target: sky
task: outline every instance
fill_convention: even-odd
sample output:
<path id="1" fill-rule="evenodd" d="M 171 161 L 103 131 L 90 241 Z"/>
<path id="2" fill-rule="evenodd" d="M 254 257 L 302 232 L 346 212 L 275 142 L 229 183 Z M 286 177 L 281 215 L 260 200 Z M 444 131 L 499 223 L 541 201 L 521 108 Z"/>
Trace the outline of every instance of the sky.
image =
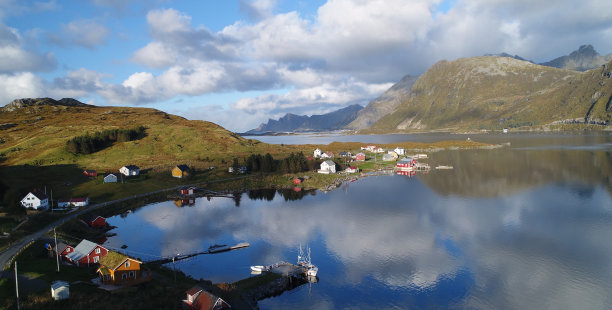
<path id="1" fill-rule="evenodd" d="M 438 61 L 505 52 L 538 62 L 543 62 L 568 54 L 584 44 L 592 44 L 600 54 L 612 54 L 612 0 L 549 0 L 545 1 L 517 0 L 197 0 L 0 0 L 0 106 L 19 98 L 51 97 L 57 99 L 70 97 L 92 105 L 150 107 L 195 120 L 208 120 L 236 132 L 251 130 L 270 118 L 277 119 L 287 113 L 305 115 L 322 114 L 354 104 L 365 105 L 406 75 L 420 75 Z"/>

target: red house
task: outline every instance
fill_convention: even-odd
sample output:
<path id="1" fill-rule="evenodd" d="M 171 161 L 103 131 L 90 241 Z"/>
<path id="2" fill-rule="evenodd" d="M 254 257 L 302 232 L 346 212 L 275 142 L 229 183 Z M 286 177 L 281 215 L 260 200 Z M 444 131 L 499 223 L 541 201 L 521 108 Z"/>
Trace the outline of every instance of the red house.
<path id="1" fill-rule="evenodd" d="M 406 158 L 401 159 L 396 165 L 397 168 L 401 170 L 411 170 L 414 166 L 416 164 L 416 160 L 414 158 L 408 157 L 404 157 Z"/>
<path id="2" fill-rule="evenodd" d="M 195 191 L 195 188 L 193 187 L 188 187 L 190 188 L 185 187 L 183 188 L 181 188 L 180 193 L 183 195 L 193 195 Z"/>
<path id="3" fill-rule="evenodd" d="M 78 266 L 92 266 L 99 263 L 100 259 L 108 253 L 107 249 L 97 244 L 84 239 L 75 247 L 73 252 L 65 256 L 69 262 Z"/>
<path id="4" fill-rule="evenodd" d="M 227 302 L 220 298 L 206 291 L 202 287 L 196 286 L 186 292 L 187 296 L 187 299 L 182 301 L 186 309 L 191 309 L 195 310 L 206 309 L 206 310 L 213 309 L 230 309 L 231 307 Z"/>
<path id="5" fill-rule="evenodd" d="M 66 255 L 70 254 L 70 253 L 74 252 L 74 247 L 62 242 L 59 242 L 57 245 L 57 252 L 59 253 L 59 257 L 63 260 L 65 260 Z"/>
<path id="6" fill-rule="evenodd" d="M 362 152 L 361 152 L 355 155 L 355 161 L 365 161 L 366 159 L 366 155 Z"/>
<path id="7" fill-rule="evenodd" d="M 303 182 L 303 178 L 295 178 L 294 180 L 293 178 L 293 183 L 297 185 L 297 184 L 301 184 Z"/>
<path id="8" fill-rule="evenodd" d="M 106 226 L 106 219 L 103 217 L 95 215 L 91 215 L 85 218 L 85 222 L 91 227 L 96 228 L 102 228 Z"/>
<path id="9" fill-rule="evenodd" d="M 88 177 L 93 177 L 97 176 L 97 171 L 95 170 L 85 170 L 84 169 L 83 174 Z"/>

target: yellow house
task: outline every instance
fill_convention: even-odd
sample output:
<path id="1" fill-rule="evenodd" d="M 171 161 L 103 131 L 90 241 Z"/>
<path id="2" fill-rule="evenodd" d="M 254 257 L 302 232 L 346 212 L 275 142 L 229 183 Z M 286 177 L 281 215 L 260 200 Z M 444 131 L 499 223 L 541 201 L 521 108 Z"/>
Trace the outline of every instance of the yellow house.
<path id="1" fill-rule="evenodd" d="M 142 262 L 119 253 L 111 251 L 109 251 L 105 256 L 101 258 L 99 262 L 101 266 L 97 271 L 100 277 L 100 281 L 104 284 L 119 285 L 132 285 L 148 281 L 151 279 L 151 275 L 150 271 L 145 271 L 141 270 L 141 266 Z"/>
<path id="2" fill-rule="evenodd" d="M 177 178 L 181 178 L 185 177 L 189 175 L 190 170 L 188 166 L 183 164 L 184 165 L 179 165 L 175 166 L 172 170 L 172 176 Z"/>

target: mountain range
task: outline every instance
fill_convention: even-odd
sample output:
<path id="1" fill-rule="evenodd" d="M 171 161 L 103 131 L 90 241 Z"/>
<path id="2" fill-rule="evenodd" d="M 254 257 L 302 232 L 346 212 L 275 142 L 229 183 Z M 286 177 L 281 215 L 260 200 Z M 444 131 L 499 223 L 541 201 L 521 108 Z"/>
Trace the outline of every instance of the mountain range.
<path id="1" fill-rule="evenodd" d="M 363 106 L 355 104 L 326 114 L 307 116 L 288 113 L 278 120 L 269 119 L 267 123 L 263 123 L 258 127 L 247 132 L 244 134 L 259 134 L 279 132 L 300 132 L 323 131 L 328 131 L 341 129 L 345 128 L 348 124 L 356 118 L 359 111 L 363 109 Z"/>
<path id="2" fill-rule="evenodd" d="M 602 56 L 590 45 L 582 45 L 575 51 L 547 62 L 537 64 L 520 56 L 503 53 L 448 61 L 444 60 L 437 63 L 420 76 L 406 76 L 355 114 L 340 110 L 333 112 L 335 116 L 343 116 L 342 121 L 330 126 L 323 122 L 312 122 L 308 116 L 288 114 L 277 121 L 271 119 L 248 133 L 304 131 L 322 131 L 336 129 L 345 129 L 378 132 L 447 129 L 493 129 L 501 127 L 516 127 L 548 124 L 587 123 L 607 124 L 609 120 L 608 112 L 610 103 L 603 104 L 603 110 L 599 111 L 600 104 L 595 104 L 611 94 L 603 90 L 608 82 L 597 79 L 609 73 L 601 66 L 612 60 L 612 54 Z M 589 81 L 587 70 L 598 70 L 590 74 L 598 77 Z M 313 117 L 330 118 L 325 115 Z"/>

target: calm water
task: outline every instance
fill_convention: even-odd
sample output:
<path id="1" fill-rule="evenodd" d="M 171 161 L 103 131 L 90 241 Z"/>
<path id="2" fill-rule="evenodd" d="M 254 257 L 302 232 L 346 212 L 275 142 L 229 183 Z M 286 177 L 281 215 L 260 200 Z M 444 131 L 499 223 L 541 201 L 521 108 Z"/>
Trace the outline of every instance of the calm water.
<path id="1" fill-rule="evenodd" d="M 250 276 L 249 266 L 274 263 L 280 260 L 296 262 L 298 245 L 309 245 L 312 250 L 312 260 L 319 268 L 319 281 L 258 303 L 261 309 L 418 308 L 501 309 L 612 309 L 612 137 L 608 135 L 533 135 L 473 136 L 473 140 L 511 141 L 511 147 L 493 150 L 452 151 L 433 153 L 427 161 L 431 165 L 452 165 L 456 169 L 419 174 L 411 178 L 396 175 L 364 178 L 328 193 L 304 193 L 264 191 L 246 193 L 237 201 L 225 198 L 198 199 L 193 206 L 177 207 L 172 201 L 152 204 L 127 215 L 109 218 L 109 223 L 116 226 L 116 235 L 104 244 L 115 249 L 126 243 L 128 253 L 145 260 L 206 249 L 212 244 L 251 243 L 250 248 L 178 262 L 175 267 L 196 278 L 210 279 L 216 282 L 233 281 Z"/>

